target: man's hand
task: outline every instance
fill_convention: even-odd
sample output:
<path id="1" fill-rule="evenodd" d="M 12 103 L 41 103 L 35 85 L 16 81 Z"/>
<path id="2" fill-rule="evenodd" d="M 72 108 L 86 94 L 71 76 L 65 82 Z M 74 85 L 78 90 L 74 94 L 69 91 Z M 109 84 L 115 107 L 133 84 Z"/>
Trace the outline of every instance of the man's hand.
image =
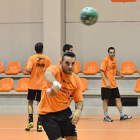
<path id="1" fill-rule="evenodd" d="M 125 79 L 125 76 L 119 73 L 121 72 L 117 71 L 116 74 L 116 76 L 119 76 L 123 79 Z"/>
<path id="2" fill-rule="evenodd" d="M 123 79 L 125 79 L 125 76 L 121 74 L 120 77 Z"/>
<path id="3" fill-rule="evenodd" d="M 81 110 L 79 109 L 78 109 L 68 118 L 72 118 L 72 124 L 75 125 L 77 124 L 80 119 L 81 114 Z"/>
<path id="4" fill-rule="evenodd" d="M 46 91 L 48 97 L 50 98 L 54 97 L 57 93 L 55 92 L 53 88 L 48 88 Z"/>
<path id="5" fill-rule="evenodd" d="M 110 88 L 111 90 L 111 85 L 108 83 L 106 84 L 107 88 Z"/>
<path id="6" fill-rule="evenodd" d="M 55 96 L 58 92 L 61 87 L 61 85 L 58 81 L 54 81 L 53 84 L 53 86 L 52 87 L 47 89 L 46 91 L 49 98 L 51 98 Z"/>

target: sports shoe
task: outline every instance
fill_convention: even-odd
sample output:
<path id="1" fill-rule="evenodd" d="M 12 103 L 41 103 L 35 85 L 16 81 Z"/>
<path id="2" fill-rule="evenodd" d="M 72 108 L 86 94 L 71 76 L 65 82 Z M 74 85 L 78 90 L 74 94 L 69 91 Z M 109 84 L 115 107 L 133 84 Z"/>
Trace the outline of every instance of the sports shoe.
<path id="1" fill-rule="evenodd" d="M 129 116 L 125 114 L 123 115 L 125 116 L 121 116 L 120 119 L 121 120 L 131 119 L 132 117 L 133 116 Z"/>
<path id="2" fill-rule="evenodd" d="M 109 116 L 105 116 L 107 117 L 104 117 L 104 121 L 109 122 L 113 122 L 113 121 Z"/>
<path id="3" fill-rule="evenodd" d="M 32 122 L 30 122 L 25 129 L 27 131 L 29 131 L 32 127 L 33 129 L 34 123 Z"/>
<path id="4" fill-rule="evenodd" d="M 38 132 L 42 132 L 43 130 L 43 129 L 42 125 L 37 125 L 37 130 Z"/>

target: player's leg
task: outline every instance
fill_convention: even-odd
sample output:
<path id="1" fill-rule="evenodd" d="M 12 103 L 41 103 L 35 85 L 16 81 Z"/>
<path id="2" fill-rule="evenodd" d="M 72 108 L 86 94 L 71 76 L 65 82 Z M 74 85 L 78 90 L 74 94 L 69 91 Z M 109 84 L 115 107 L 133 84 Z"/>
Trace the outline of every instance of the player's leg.
<path id="1" fill-rule="evenodd" d="M 45 132 L 46 132 L 47 137 L 48 135 L 49 140 L 62 140 L 60 127 L 59 127 L 57 118 L 55 114 L 57 113 L 48 113 L 50 114 L 42 115 L 38 115 L 40 116 L 40 120 Z"/>
<path id="2" fill-rule="evenodd" d="M 41 124 L 39 114 L 38 115 L 37 128 L 38 133 L 39 132 L 42 132 L 43 130 L 43 126 Z M 41 90 L 36 90 L 36 94 L 37 92 L 36 97 L 37 105 L 38 105 L 41 99 Z"/>
<path id="3" fill-rule="evenodd" d="M 26 126 L 25 130 L 28 131 L 32 128 L 33 128 L 34 124 L 33 123 L 33 101 L 35 98 L 35 94 L 34 90 L 29 89 L 28 92 L 27 98 L 28 100 L 28 119 L 29 121 L 27 127 Z"/>
<path id="4" fill-rule="evenodd" d="M 129 116 L 123 113 L 123 109 L 120 95 L 118 88 L 114 88 L 113 90 L 112 88 L 112 93 L 115 98 L 116 105 L 120 113 L 120 120 L 122 120 L 131 119 L 132 117 L 133 116 Z"/>
<path id="5" fill-rule="evenodd" d="M 33 100 L 28 100 L 28 109 L 29 119 L 30 123 L 32 121 L 33 122 Z M 30 117 L 30 113 L 31 115 L 32 117 Z"/>
<path id="6" fill-rule="evenodd" d="M 108 116 L 108 102 L 110 99 L 111 94 L 111 90 L 107 88 L 101 88 L 101 97 L 103 101 L 102 107 L 104 112 L 104 117 L 105 115 L 104 120 L 105 121 L 110 122 L 114 121 Z"/>
<path id="7" fill-rule="evenodd" d="M 119 111 L 122 110 L 123 110 L 122 103 L 121 102 L 121 98 L 115 98 L 116 105 Z M 123 114 L 122 113 L 122 115 L 123 115 Z"/>
<path id="8" fill-rule="evenodd" d="M 108 114 L 108 100 L 107 99 L 103 99 L 103 101 L 102 105 L 104 113 L 105 113 L 107 113 L 105 114 L 104 114 L 105 116 L 105 117 L 109 115 L 107 115 L 106 114 Z"/>
<path id="9" fill-rule="evenodd" d="M 77 140 L 77 133 L 76 126 L 72 124 L 72 118 L 68 118 L 72 115 L 72 110 L 71 112 L 70 108 L 67 109 L 62 113 L 61 118 L 62 118 L 60 122 L 59 123 L 61 131 L 62 137 L 63 138 L 65 138 L 67 140 Z"/>
<path id="10" fill-rule="evenodd" d="M 62 140 L 62 137 L 58 138 L 54 140 Z"/>
<path id="11" fill-rule="evenodd" d="M 67 140 L 77 140 L 77 137 L 73 136 L 69 136 L 64 138 Z"/>

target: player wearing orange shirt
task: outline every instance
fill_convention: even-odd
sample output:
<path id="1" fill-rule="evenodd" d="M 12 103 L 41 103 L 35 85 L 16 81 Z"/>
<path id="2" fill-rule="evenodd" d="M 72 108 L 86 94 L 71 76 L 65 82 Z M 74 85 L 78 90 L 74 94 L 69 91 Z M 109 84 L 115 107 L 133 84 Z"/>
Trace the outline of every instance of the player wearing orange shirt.
<path id="1" fill-rule="evenodd" d="M 68 52 L 73 52 L 73 46 L 69 44 L 65 44 L 63 47 L 63 51 L 64 53 L 70 51 Z M 61 66 L 61 62 L 62 58 L 61 56 L 58 62 L 58 65 Z"/>
<path id="2" fill-rule="evenodd" d="M 123 120 L 132 118 L 132 116 L 129 116 L 123 113 L 123 110 L 121 100 L 120 94 L 118 89 L 116 81 L 115 76 L 120 76 L 123 80 L 125 77 L 117 71 L 117 62 L 115 58 L 115 49 L 114 47 L 110 47 L 109 49 L 108 47 L 108 54 L 109 56 L 104 58 L 101 63 L 100 71 L 101 75 L 101 95 L 103 102 L 103 109 L 105 117 L 104 116 L 104 121 L 110 122 L 114 121 L 108 116 L 108 101 L 113 98 L 115 98 L 116 104 L 117 107 L 120 113 L 120 120 Z"/>
<path id="3" fill-rule="evenodd" d="M 37 43 L 35 46 L 35 48 L 36 54 L 30 57 L 27 64 L 26 70 L 27 72 L 31 72 L 29 84 L 28 95 L 27 97 L 28 101 L 28 109 L 29 119 L 29 123 L 25 130 L 28 131 L 32 128 L 34 124 L 33 123 L 33 100 L 40 102 L 41 98 L 42 83 L 44 79 L 44 73 L 47 68 L 52 64 L 50 58 L 42 54 L 43 52 L 43 44 L 41 43 Z M 37 131 L 42 131 L 43 129 L 39 119 L 39 116 L 38 118 L 37 127 Z"/>
<path id="4" fill-rule="evenodd" d="M 46 81 L 44 81 L 44 85 L 43 87 L 41 100 L 38 107 L 38 112 L 40 115 L 41 124 L 42 124 L 45 131 L 49 139 L 50 140 L 61 140 L 64 136 L 66 140 L 77 140 L 77 136 L 75 124 L 77 124 L 80 118 L 83 106 L 82 87 L 81 82 L 78 76 L 73 72 L 75 64 L 76 58 L 75 54 L 71 52 L 67 52 L 63 54 L 61 63 L 61 67 L 59 66 L 50 66 L 45 73 L 45 77 Z M 69 107 L 70 100 L 70 96 L 71 94 L 74 99 L 75 103 L 75 111 L 72 115 L 72 113 Z"/>

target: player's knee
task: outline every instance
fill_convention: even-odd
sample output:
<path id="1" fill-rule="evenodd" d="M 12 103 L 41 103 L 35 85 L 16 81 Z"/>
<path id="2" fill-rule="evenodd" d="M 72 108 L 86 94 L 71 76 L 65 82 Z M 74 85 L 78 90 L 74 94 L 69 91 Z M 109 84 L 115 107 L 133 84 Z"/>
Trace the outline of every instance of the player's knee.
<path id="1" fill-rule="evenodd" d="M 108 103 L 109 100 L 105 99 L 104 98 L 103 103 Z"/>
<path id="2" fill-rule="evenodd" d="M 62 137 L 58 137 L 60 138 L 54 139 L 57 140 L 62 140 Z"/>
<path id="3" fill-rule="evenodd" d="M 28 100 L 28 104 L 31 105 L 33 105 L 33 100 Z"/>
<path id="4" fill-rule="evenodd" d="M 65 137 L 66 140 L 77 140 L 77 137 L 75 136 L 68 136 L 70 137 Z"/>
<path id="5" fill-rule="evenodd" d="M 122 100 L 120 98 L 116 98 L 115 100 L 116 102 L 120 102 Z"/>

